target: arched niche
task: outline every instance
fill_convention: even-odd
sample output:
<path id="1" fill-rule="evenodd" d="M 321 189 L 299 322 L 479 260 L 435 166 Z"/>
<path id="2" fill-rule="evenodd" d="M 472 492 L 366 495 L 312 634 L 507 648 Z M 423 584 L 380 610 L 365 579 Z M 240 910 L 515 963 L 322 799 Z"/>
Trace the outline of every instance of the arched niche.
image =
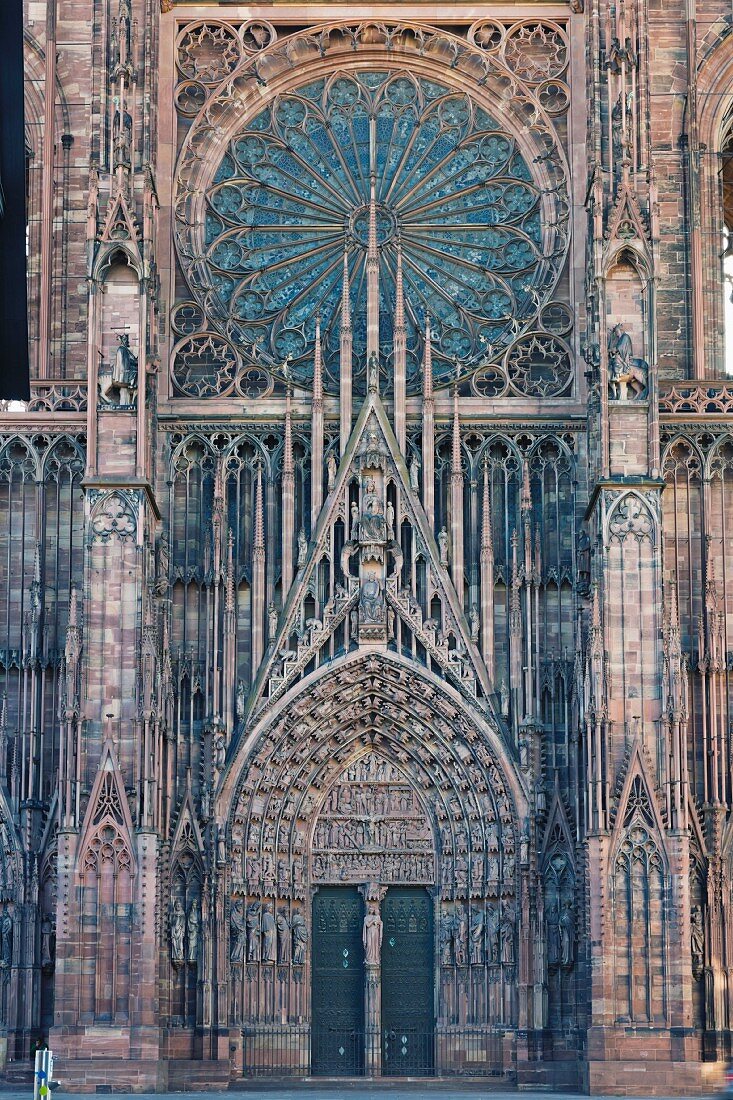
<path id="1" fill-rule="evenodd" d="M 100 317 L 100 337 L 98 349 L 103 364 L 110 364 L 114 361 L 119 334 L 125 334 L 129 337 L 132 350 L 136 355 L 139 346 L 140 302 L 139 276 L 124 251 L 118 251 L 113 254 L 103 272 Z"/>
<path id="2" fill-rule="evenodd" d="M 613 326 L 621 322 L 632 341 L 634 356 L 649 363 L 651 355 L 650 351 L 649 312 L 645 283 L 636 255 L 629 249 L 622 249 L 615 255 L 612 265 L 606 273 L 605 288 L 607 331 L 611 332 Z"/>

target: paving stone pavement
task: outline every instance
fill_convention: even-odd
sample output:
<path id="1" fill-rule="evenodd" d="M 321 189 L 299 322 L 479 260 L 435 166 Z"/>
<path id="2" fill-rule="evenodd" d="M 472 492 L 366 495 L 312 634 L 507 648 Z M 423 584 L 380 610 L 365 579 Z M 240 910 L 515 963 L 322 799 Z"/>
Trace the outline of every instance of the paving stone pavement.
<path id="1" fill-rule="evenodd" d="M 188 1100 L 213 1100 L 227 1096 L 235 1100 L 345 1100 L 393 1100 L 398 1097 L 414 1100 L 424 1097 L 434 1100 L 464 1100 L 468 1096 L 480 1096 L 494 1100 L 577 1100 L 579 1094 L 554 1092 L 501 1092 L 493 1090 L 480 1081 L 463 1081 L 459 1086 L 424 1082 L 406 1082 L 382 1083 L 370 1085 L 365 1083 L 351 1084 L 340 1081 L 324 1081 L 315 1085 L 309 1082 L 282 1085 L 271 1082 L 259 1082 L 255 1085 L 237 1086 L 226 1092 L 203 1092 L 136 1094 L 113 1093 L 115 1100 L 171 1100 L 185 1095 Z M 2 1091 L 3 1100 L 29 1100 L 30 1090 Z M 67 1100 L 89 1100 L 90 1094 L 65 1093 L 60 1088 L 56 1095 Z M 613 1100 L 602 1096 L 593 1100 Z M 724 1094 L 717 1095 L 722 1100 Z"/>

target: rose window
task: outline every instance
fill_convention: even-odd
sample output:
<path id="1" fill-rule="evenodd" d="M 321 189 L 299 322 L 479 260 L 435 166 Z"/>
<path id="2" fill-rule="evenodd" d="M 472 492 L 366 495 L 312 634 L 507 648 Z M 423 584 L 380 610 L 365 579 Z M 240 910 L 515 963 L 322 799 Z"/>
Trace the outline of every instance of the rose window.
<path id="1" fill-rule="evenodd" d="M 380 253 L 380 343 L 386 379 L 391 378 L 396 269 L 401 252 L 406 310 L 408 391 L 418 391 L 426 319 L 432 331 L 435 383 L 501 360 L 519 336 L 536 328 L 539 310 L 551 299 L 565 254 L 553 235 L 551 202 L 509 128 L 466 94 L 441 82 L 386 69 L 323 76 L 275 98 L 234 133 L 207 190 L 202 256 L 193 264 L 184 261 L 189 283 L 214 329 L 235 348 L 243 369 L 274 367 L 289 356 L 291 377 L 306 387 L 311 378 L 316 320 L 320 316 L 325 384 L 332 392 L 338 388 L 340 325 L 344 256 L 347 264 L 352 317 L 355 384 L 362 389 L 366 362 L 366 264 L 371 176 L 375 176 L 377 237 Z"/>

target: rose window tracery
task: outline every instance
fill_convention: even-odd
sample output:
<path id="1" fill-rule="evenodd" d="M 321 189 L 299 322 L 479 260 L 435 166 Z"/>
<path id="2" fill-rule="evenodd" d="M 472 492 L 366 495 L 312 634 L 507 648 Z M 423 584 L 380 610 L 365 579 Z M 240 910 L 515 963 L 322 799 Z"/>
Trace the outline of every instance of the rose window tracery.
<path id="1" fill-rule="evenodd" d="M 363 389 L 366 364 L 366 265 L 371 177 L 375 176 L 377 240 L 380 247 L 380 340 L 387 383 L 390 378 L 398 253 L 402 258 L 405 295 L 408 391 L 418 391 L 426 319 L 432 330 L 435 384 L 493 361 L 499 365 L 518 336 L 537 328 L 539 310 L 550 301 L 564 260 L 566 237 L 556 237 L 555 198 L 540 178 L 533 158 L 498 114 L 492 114 L 474 98 L 442 81 L 386 66 L 314 78 L 274 97 L 241 125 L 229 142 L 207 187 L 199 256 L 180 254 L 188 283 L 209 324 L 205 354 L 214 363 L 210 333 L 215 330 L 239 358 L 240 370 L 277 367 L 289 357 L 291 378 L 305 387 L 310 384 L 317 317 L 321 323 L 325 387 L 335 393 L 338 387 L 343 271 L 346 256 L 352 317 L 355 389 Z M 182 392 L 193 395 L 191 361 L 193 346 L 186 347 Z M 228 367 L 225 390 L 234 384 Z"/>

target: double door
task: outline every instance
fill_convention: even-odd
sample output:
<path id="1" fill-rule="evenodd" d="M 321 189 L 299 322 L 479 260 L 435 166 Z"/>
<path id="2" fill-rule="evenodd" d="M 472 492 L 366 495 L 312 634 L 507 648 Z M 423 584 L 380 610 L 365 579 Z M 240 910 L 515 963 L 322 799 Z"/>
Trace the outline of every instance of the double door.
<path id="1" fill-rule="evenodd" d="M 381 1071 L 383 1075 L 430 1074 L 433 1068 L 434 1018 L 434 938 L 432 901 L 423 887 L 390 887 L 381 904 L 383 935 L 381 958 Z M 364 1072 L 366 1035 L 365 1030 L 365 977 L 362 938 L 364 903 L 355 887 L 323 887 L 315 894 L 313 906 L 312 1005 L 312 1073 L 358 1075 Z"/>

